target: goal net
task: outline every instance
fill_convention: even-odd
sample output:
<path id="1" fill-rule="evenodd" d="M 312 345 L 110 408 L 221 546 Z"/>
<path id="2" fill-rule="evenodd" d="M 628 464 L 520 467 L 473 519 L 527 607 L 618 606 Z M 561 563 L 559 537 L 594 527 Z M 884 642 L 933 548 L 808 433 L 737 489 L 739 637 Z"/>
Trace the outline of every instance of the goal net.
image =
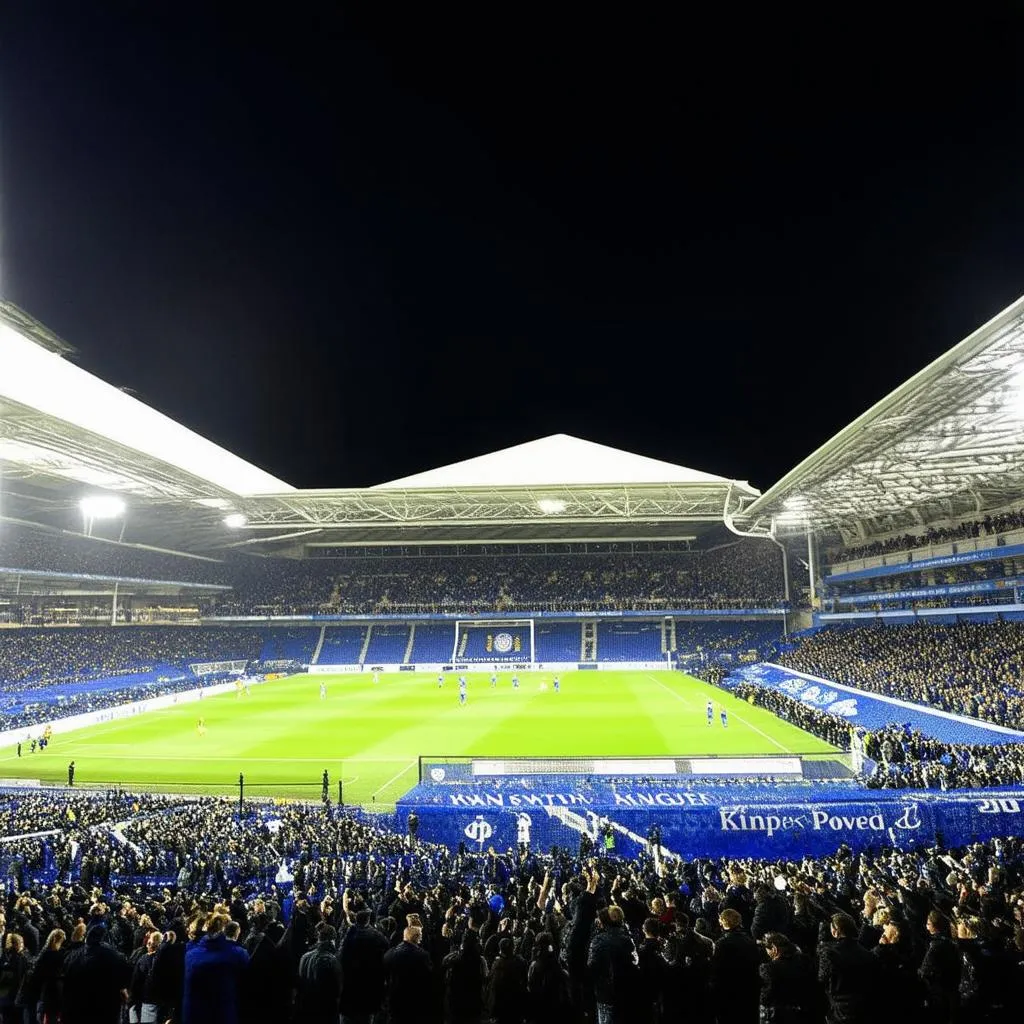
<path id="1" fill-rule="evenodd" d="M 506 663 L 513 664 L 532 663 L 534 659 L 534 624 L 532 620 L 456 620 L 452 662 Z"/>

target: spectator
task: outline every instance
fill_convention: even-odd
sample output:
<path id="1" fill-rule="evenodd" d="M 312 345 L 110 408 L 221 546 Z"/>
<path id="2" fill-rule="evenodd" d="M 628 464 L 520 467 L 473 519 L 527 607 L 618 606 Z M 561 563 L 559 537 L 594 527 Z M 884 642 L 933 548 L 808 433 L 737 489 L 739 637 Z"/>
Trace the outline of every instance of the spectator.
<path id="1" fill-rule="evenodd" d="M 874 1000 L 880 975 L 878 962 L 857 940 L 857 924 L 850 915 L 841 912 L 831 915 L 831 941 L 826 943 L 818 949 L 818 979 L 824 989 L 827 1002 L 827 1018 L 830 1024 L 867 1024 L 875 1008 Z"/>
<path id="2" fill-rule="evenodd" d="M 722 932 L 721 938 L 716 942 L 711 962 L 710 989 L 718 1024 L 742 1024 L 756 1018 L 760 987 L 758 969 L 763 958 L 761 949 L 744 930 L 740 912 L 733 908 L 725 908 L 719 915 L 719 922 Z"/>
<path id="3" fill-rule="evenodd" d="M 760 1019 L 763 1024 L 809 1024 L 819 1018 L 821 1008 L 814 971 L 810 959 L 783 934 L 778 932 L 768 932 L 762 940 L 768 960 L 759 965 L 760 989 Z"/>
<path id="4" fill-rule="evenodd" d="M 124 956 L 106 944 L 107 928 L 100 917 L 87 931 L 83 947 L 70 954 L 65 962 L 62 1021 L 66 1024 L 120 1024 L 121 1009 L 132 977 L 131 965 Z"/>
<path id="5" fill-rule="evenodd" d="M 489 983 L 489 1007 L 496 1024 L 522 1024 L 526 1016 L 529 995 L 527 986 L 528 968 L 526 962 L 514 953 L 513 939 L 505 937 L 498 942 L 498 954 L 491 968 Z M 534 948 L 535 959 L 529 970 L 532 978 L 540 949 L 550 950 L 550 958 L 555 969 L 562 973 L 554 954 L 553 941 L 549 934 L 538 935 Z M 552 1004 L 546 991 L 541 990 L 539 999 L 534 1002 L 535 1010 L 534 1018 Z M 557 1008 L 558 1003 L 556 999 L 553 1005 Z M 567 981 L 564 989 L 568 993 Z"/>
<path id="6" fill-rule="evenodd" d="M 384 958 L 384 968 L 387 996 L 387 1024 L 419 1024 L 423 1019 L 424 1004 L 428 1001 L 433 987 L 430 955 L 420 948 L 422 940 L 422 928 L 418 926 L 409 926 L 404 929 L 402 943 L 387 952 Z"/>
<path id="7" fill-rule="evenodd" d="M 601 909 L 598 915 L 598 930 L 591 943 L 587 964 L 596 1002 L 598 1024 L 618 1024 L 627 1020 L 638 998 L 638 954 L 632 939 L 624 927 L 624 916 L 621 907 L 613 905 Z"/>
<path id="8" fill-rule="evenodd" d="M 336 947 L 336 928 L 322 921 L 317 927 L 317 944 L 302 956 L 299 962 L 297 990 L 295 1004 L 295 1018 L 305 1024 L 338 1024 L 341 987 L 341 968 Z"/>
<path id="9" fill-rule="evenodd" d="M 229 919 L 226 914 L 215 912 L 206 919 L 204 936 L 189 944 L 186 950 L 182 1007 L 182 1024 L 239 1024 L 238 999 L 240 986 L 248 961 L 248 956 L 243 947 L 228 941 L 223 931 Z"/>

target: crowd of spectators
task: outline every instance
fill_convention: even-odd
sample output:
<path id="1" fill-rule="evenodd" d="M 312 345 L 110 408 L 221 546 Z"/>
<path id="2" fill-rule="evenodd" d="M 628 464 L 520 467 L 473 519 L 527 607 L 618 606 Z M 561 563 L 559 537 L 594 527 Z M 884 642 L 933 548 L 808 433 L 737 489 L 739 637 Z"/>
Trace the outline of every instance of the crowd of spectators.
<path id="1" fill-rule="evenodd" d="M 906 725 L 894 723 L 870 733 L 865 737 L 865 754 L 877 763 L 866 784 L 874 788 L 927 788 L 938 789 L 979 788 L 1024 783 L 1024 746 L 1017 744 L 956 744 L 928 737 Z"/>
<path id="2" fill-rule="evenodd" d="M 217 596 L 213 605 L 220 614 L 330 612 L 356 614 L 537 610 L 568 611 L 614 609 L 657 610 L 694 607 L 723 608 L 781 606 L 784 586 L 780 551 L 773 545 L 762 541 L 737 541 L 705 550 L 674 552 L 624 553 L 436 555 L 297 559 L 249 559 L 231 563 L 236 574 L 233 593 Z"/>
<path id="3" fill-rule="evenodd" d="M 735 696 L 756 706 L 764 708 L 780 718 L 790 722 L 807 732 L 820 738 L 840 749 L 848 749 L 851 741 L 851 727 L 847 721 L 804 702 L 795 699 L 774 689 L 744 682 L 737 685 L 732 691 Z"/>
<path id="4" fill-rule="evenodd" d="M 259 630 L 237 627 L 196 628 L 189 626 L 132 627 L 21 628 L 4 631 L 0 645 L 0 695 L 29 688 L 85 679 L 93 679 L 156 671 L 163 667 L 186 668 L 188 664 L 214 660 L 256 659 L 259 655 L 263 638 Z"/>
<path id="5" fill-rule="evenodd" d="M 55 530 L 47 530 L 4 521 L 0 530 L 0 567 L 58 573 L 84 574 L 150 580 L 222 584 L 229 583 L 224 565 L 216 560 L 157 550 L 141 546 L 113 542 Z"/>
<path id="6" fill-rule="evenodd" d="M 892 723 L 884 728 L 870 732 L 859 730 L 864 753 L 871 762 L 863 779 L 869 788 L 965 789 L 991 787 L 1024 783 L 1024 744 L 960 744 L 928 737 L 904 724 Z M 733 688 L 734 695 L 760 707 L 843 750 L 852 747 L 854 728 L 839 716 L 773 689 L 744 682 Z"/>
<path id="7" fill-rule="evenodd" d="M 1020 689 L 1024 659 L 1024 622 L 999 621 L 986 623 L 964 622 L 949 625 L 919 624 L 861 627 L 826 627 L 802 639 L 796 649 L 780 655 L 777 662 L 790 668 L 845 684 L 1015 728 L 1024 720 L 1024 689 Z"/>
<path id="8" fill-rule="evenodd" d="M 638 1024 L 754 1024 L 758 1022 L 866 1022 L 883 1010 L 898 1020 L 1011 1022 L 1024 1010 L 1024 842 L 1016 836 L 955 850 L 884 848 L 797 861 L 678 859 L 655 841 L 637 859 L 579 857 L 566 850 L 440 854 L 414 840 L 400 841 L 370 825 L 342 824 L 336 808 L 303 809 L 267 837 L 300 852 L 294 873 L 276 882 L 211 873 L 160 884 L 66 871 L 52 881 L 18 878 L 3 900 L 0 1008 L 5 1020 L 116 1024 L 126 1008 L 131 1020 L 221 1024 L 379 1020 L 392 1024 L 608 1022 Z M 220 801 L 197 801 L 190 807 L 191 825 L 227 841 L 245 842 L 244 822 L 233 822 Z M 362 851 L 333 877 L 307 869 L 328 855 L 317 849 L 326 834 Z M 106 810 L 151 820 L 170 808 L 145 797 L 135 810 L 121 795 Z M 144 823 L 118 826 L 126 842 L 156 842 Z M 76 814 L 95 832 L 100 827 L 79 800 Z M 43 823 L 27 811 L 16 827 Z"/>
<path id="9" fill-rule="evenodd" d="M 847 546 L 835 552 L 832 558 L 832 563 L 841 563 L 853 560 L 909 550 L 916 548 L 998 534 L 1024 528 L 1024 510 L 1013 510 L 967 521 L 951 526 L 936 527 L 930 526 L 920 533 L 899 535 L 858 545 Z"/>

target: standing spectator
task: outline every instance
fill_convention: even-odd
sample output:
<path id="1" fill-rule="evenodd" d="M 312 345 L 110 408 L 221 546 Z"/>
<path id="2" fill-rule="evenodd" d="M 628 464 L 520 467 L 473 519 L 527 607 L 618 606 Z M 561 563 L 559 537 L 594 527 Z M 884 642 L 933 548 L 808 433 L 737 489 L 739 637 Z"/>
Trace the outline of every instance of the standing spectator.
<path id="1" fill-rule="evenodd" d="M 756 1019 L 760 987 L 758 970 L 762 959 L 761 949 L 743 929 L 740 911 L 727 907 L 719 913 L 719 923 L 723 934 L 716 943 L 711 963 L 710 989 L 713 1003 L 719 1024 L 743 1024 Z"/>
<path id="2" fill-rule="evenodd" d="M 479 933 L 472 928 L 468 928 L 463 934 L 460 949 L 447 955 L 442 962 L 445 985 L 446 1019 L 452 1024 L 479 1024 L 484 1010 L 484 998 L 488 969 L 480 946 Z"/>
<path id="3" fill-rule="evenodd" d="M 763 1024 L 808 1024 L 819 1019 L 821 1001 L 811 960 L 783 934 L 770 931 L 762 941 L 769 960 L 758 967 L 761 984 L 760 1001 L 760 1019 Z"/>
<path id="4" fill-rule="evenodd" d="M 20 935 L 15 933 L 8 933 L 5 938 L 3 954 L 0 958 L 0 1015 L 4 1024 L 21 1024 L 23 1016 L 22 1003 L 22 987 L 29 972 L 29 962 L 24 950 L 24 941 Z"/>
<path id="5" fill-rule="evenodd" d="M 238 1024 L 238 1000 L 241 981 L 248 962 L 248 956 L 243 947 L 228 940 L 223 931 L 229 919 L 226 914 L 212 913 L 206 923 L 205 936 L 189 944 L 185 956 L 184 988 L 182 1007 L 182 1024 Z"/>
<path id="6" fill-rule="evenodd" d="M 422 939 L 422 928 L 418 926 L 407 926 L 403 933 L 403 941 L 386 954 L 383 962 L 387 993 L 388 1012 L 387 1016 L 388 1024 L 419 1024 L 430 1015 L 428 1009 L 433 986 L 431 957 L 420 946 Z"/>
<path id="7" fill-rule="evenodd" d="M 371 912 L 367 909 L 360 909 L 354 913 L 354 921 L 345 934 L 340 953 L 342 984 L 340 1004 L 343 1024 L 359 1024 L 363 1021 L 368 1021 L 380 1010 L 384 995 L 384 957 L 388 950 L 388 940 L 376 929 L 370 926 Z M 347 910 L 348 902 L 346 897 L 343 904 Z"/>
<path id="8" fill-rule="evenodd" d="M 156 961 L 156 955 L 162 942 L 163 937 L 161 932 L 154 930 L 146 937 L 144 953 L 136 960 L 130 989 L 129 1012 L 129 1024 L 156 1024 L 159 1018 L 159 1009 L 153 981 L 153 972 Z"/>
<path id="9" fill-rule="evenodd" d="M 533 946 L 533 960 L 530 965 L 527 980 L 530 1010 L 530 1020 L 535 1024 L 560 1024 L 571 1017 L 571 1005 L 569 976 L 558 961 L 553 935 L 546 931 L 538 934 Z"/>
<path id="10" fill-rule="evenodd" d="M 910 954 L 909 945 L 903 935 L 903 926 L 891 921 L 884 926 L 878 944 L 872 951 L 880 966 L 879 986 L 887 993 L 887 1006 L 894 1019 L 909 1020 L 923 1008 L 920 982 L 914 969 L 914 962 Z"/>
<path id="11" fill-rule="evenodd" d="M 527 987 L 528 970 L 525 960 L 515 954 L 513 940 L 505 936 L 498 942 L 498 954 L 491 968 L 489 984 L 489 1003 L 492 1016 L 497 1024 L 521 1024 L 526 1014 L 528 994 Z M 542 944 L 542 940 L 551 938 L 543 933 L 535 941 L 534 952 L 536 957 Z M 561 971 L 555 958 L 554 966 Z"/>
<path id="12" fill-rule="evenodd" d="M 68 956 L 65 967 L 62 1024 L 120 1024 L 121 1010 L 132 976 L 131 966 L 124 956 L 105 943 L 107 929 L 101 921 L 91 926 L 86 933 L 84 946 Z"/>
<path id="13" fill-rule="evenodd" d="M 36 1004 L 36 1017 L 41 1024 L 57 1024 L 61 1009 L 61 1001 L 65 952 L 64 946 L 66 935 L 62 929 L 54 929 L 49 934 L 43 949 L 31 970 L 30 1001 L 28 1005 Z"/>
<path id="14" fill-rule="evenodd" d="M 661 954 L 660 923 L 656 917 L 648 917 L 643 924 L 643 942 L 638 952 L 639 980 L 637 1006 L 637 1019 L 640 1024 L 657 1024 L 661 1020 L 662 994 L 666 983 L 667 965 Z"/>
<path id="15" fill-rule="evenodd" d="M 302 956 L 299 963 L 295 1010 L 295 1018 L 303 1024 L 337 1024 L 339 1013 L 339 1000 L 341 989 L 341 970 L 336 947 L 337 932 L 333 926 L 321 922 L 317 927 L 317 944 Z"/>
<path id="16" fill-rule="evenodd" d="M 818 978 L 824 989 L 827 1001 L 827 1019 L 830 1024 L 867 1024 L 872 1013 L 876 1011 L 875 999 L 880 974 L 878 960 L 858 943 L 858 926 L 851 916 L 841 912 L 833 915 L 831 921 L 832 942 L 826 943 L 818 949 Z"/>
<path id="17" fill-rule="evenodd" d="M 601 909 L 598 916 L 598 930 L 592 939 L 588 959 L 588 969 L 593 987 L 597 1010 L 597 1024 L 620 1024 L 628 1019 L 638 994 L 638 955 L 631 937 L 624 927 L 624 916 L 621 907 L 613 905 Z"/>
<path id="18" fill-rule="evenodd" d="M 959 1002 L 959 987 L 961 971 L 961 956 L 950 936 L 951 927 L 948 918 L 937 909 L 933 909 L 927 916 L 926 924 L 929 940 L 918 974 L 924 985 L 927 1014 L 930 1024 L 944 1024 L 955 1021 Z"/>

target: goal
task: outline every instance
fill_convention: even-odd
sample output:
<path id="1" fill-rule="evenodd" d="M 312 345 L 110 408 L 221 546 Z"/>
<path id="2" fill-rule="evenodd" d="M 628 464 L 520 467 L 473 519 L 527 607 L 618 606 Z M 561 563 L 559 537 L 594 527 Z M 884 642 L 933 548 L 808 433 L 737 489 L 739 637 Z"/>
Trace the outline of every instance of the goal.
<path id="1" fill-rule="evenodd" d="M 524 664 L 534 662 L 534 621 L 529 619 L 456 620 L 452 662 L 463 662 Z"/>

